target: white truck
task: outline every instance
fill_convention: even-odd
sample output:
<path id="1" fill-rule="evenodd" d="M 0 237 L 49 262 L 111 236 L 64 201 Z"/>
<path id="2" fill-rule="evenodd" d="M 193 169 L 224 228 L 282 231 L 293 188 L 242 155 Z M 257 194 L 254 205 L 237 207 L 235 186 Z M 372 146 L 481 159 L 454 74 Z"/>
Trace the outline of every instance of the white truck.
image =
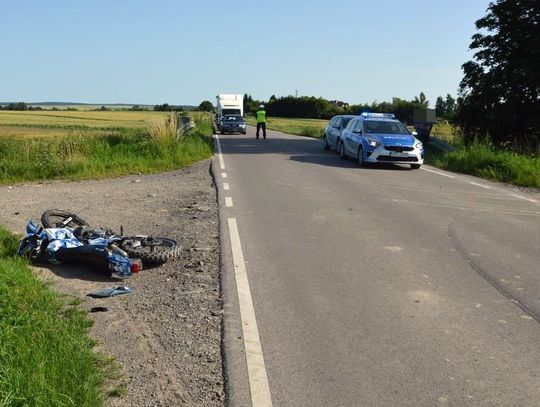
<path id="1" fill-rule="evenodd" d="M 232 114 L 236 114 L 244 116 L 243 101 L 243 94 L 220 94 L 216 96 L 216 123 L 218 123 L 222 116 Z"/>

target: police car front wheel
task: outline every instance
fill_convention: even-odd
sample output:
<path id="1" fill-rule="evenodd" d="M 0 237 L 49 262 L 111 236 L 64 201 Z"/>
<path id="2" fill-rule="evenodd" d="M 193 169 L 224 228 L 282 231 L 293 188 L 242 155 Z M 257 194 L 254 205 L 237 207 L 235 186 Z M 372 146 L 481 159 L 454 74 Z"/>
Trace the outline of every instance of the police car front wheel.
<path id="1" fill-rule="evenodd" d="M 323 148 L 326 152 L 327 151 L 330 149 L 330 146 L 327 140 L 326 136 L 323 136 L 322 143 L 323 141 Z"/>
<path id="2" fill-rule="evenodd" d="M 361 144 L 358 149 L 358 151 L 357 160 L 360 167 L 365 166 L 364 155 L 363 151 L 363 147 Z"/>

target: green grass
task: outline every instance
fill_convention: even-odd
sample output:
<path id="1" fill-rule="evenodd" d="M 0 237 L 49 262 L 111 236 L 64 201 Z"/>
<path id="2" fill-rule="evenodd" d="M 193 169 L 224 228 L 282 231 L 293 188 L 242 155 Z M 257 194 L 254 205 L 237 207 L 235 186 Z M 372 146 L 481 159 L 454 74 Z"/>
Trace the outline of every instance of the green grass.
<path id="1" fill-rule="evenodd" d="M 103 134 L 103 128 L 93 134 L 89 129 L 85 132 L 74 131 L 67 135 L 59 136 L 19 137 L 0 136 L 0 184 L 10 184 L 19 182 L 58 179 L 77 179 L 100 178 L 125 175 L 133 172 L 149 173 L 177 169 L 210 157 L 212 153 L 212 124 L 210 115 L 195 114 L 194 119 L 198 127 L 186 135 L 177 138 L 175 133 L 164 134 L 152 132 L 152 129 L 166 126 L 151 123 L 145 128 L 111 128 Z M 156 123 L 165 123 L 169 121 L 168 116 L 156 116 Z"/>
<path id="2" fill-rule="evenodd" d="M 66 299 L 61 298 L 33 276 L 25 259 L 14 257 L 18 240 L 4 229 L 0 227 L 0 322 L 0 406 L 103 406 L 105 401 L 104 384 L 118 372 L 111 361 L 93 353 L 94 341 L 87 336 L 92 322 L 87 319 L 85 312 L 67 304 Z"/>
<path id="3" fill-rule="evenodd" d="M 146 128 L 152 121 L 161 119 L 168 114 L 165 112 L 141 111 L 0 111 L 0 125 L 50 126 L 74 126 L 108 128 Z"/>
<path id="4" fill-rule="evenodd" d="M 439 121 L 433 125 L 432 132 L 431 130 L 431 135 L 439 138 L 444 140 L 449 143 L 453 144 L 461 142 L 462 139 L 460 130 L 451 124 L 446 121 Z"/>
<path id="5" fill-rule="evenodd" d="M 468 146 L 459 146 L 456 151 L 443 154 L 435 154 L 431 156 L 427 160 L 430 164 L 457 172 L 469 174 L 488 179 L 515 184 L 521 186 L 540 188 L 540 157 L 532 157 L 494 148 L 489 142 L 483 141 L 476 141 Z"/>
<path id="6" fill-rule="evenodd" d="M 273 130 L 280 131 L 291 134 L 316 138 L 321 138 L 324 132 L 324 129 L 329 120 L 313 119 L 300 119 L 290 118 L 270 117 L 267 121 L 267 128 Z M 255 118 L 248 117 L 247 122 L 252 125 L 256 125 Z"/>

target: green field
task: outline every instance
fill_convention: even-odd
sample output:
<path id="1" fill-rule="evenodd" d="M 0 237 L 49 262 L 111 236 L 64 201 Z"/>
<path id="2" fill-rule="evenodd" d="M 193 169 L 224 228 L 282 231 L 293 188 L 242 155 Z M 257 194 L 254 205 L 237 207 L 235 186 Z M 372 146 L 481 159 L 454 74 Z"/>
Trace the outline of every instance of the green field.
<path id="1" fill-rule="evenodd" d="M 318 138 L 321 137 L 324 132 L 324 128 L 327 124 L 329 120 L 315 119 L 301 119 L 289 118 L 269 117 L 267 121 L 267 128 L 272 130 L 281 131 L 286 133 Z M 256 125 L 256 119 L 248 116 L 247 122 L 252 125 Z"/>
<path id="2" fill-rule="evenodd" d="M 176 137 L 176 121 L 173 113 L 143 111 L 139 112 L 117 111 L 29 111 L 22 112 L 0 111 L 0 185 L 35 180 L 58 179 L 81 179 L 119 176 L 135 172 L 149 173 L 180 168 L 210 157 L 213 149 L 211 115 L 197 112 L 190 113 L 197 127 L 184 136 Z"/>
<path id="3" fill-rule="evenodd" d="M 164 112 L 142 111 L 88 111 L 0 111 L 0 137 L 9 136 L 40 136 L 70 134 L 74 131 L 93 132 L 100 134 L 110 129 L 143 129 L 154 121 L 162 119 L 168 114 Z"/>

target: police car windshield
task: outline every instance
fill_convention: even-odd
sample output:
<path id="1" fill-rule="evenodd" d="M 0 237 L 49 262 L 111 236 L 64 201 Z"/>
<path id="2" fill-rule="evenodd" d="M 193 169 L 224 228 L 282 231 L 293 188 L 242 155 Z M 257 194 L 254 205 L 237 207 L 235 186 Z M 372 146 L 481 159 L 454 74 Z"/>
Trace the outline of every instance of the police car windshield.
<path id="1" fill-rule="evenodd" d="M 410 133 L 406 127 L 402 123 L 395 121 L 380 121 L 373 120 L 369 121 L 365 121 L 364 124 L 365 129 L 364 129 L 366 133 L 394 134 L 404 134 L 409 135 Z"/>

